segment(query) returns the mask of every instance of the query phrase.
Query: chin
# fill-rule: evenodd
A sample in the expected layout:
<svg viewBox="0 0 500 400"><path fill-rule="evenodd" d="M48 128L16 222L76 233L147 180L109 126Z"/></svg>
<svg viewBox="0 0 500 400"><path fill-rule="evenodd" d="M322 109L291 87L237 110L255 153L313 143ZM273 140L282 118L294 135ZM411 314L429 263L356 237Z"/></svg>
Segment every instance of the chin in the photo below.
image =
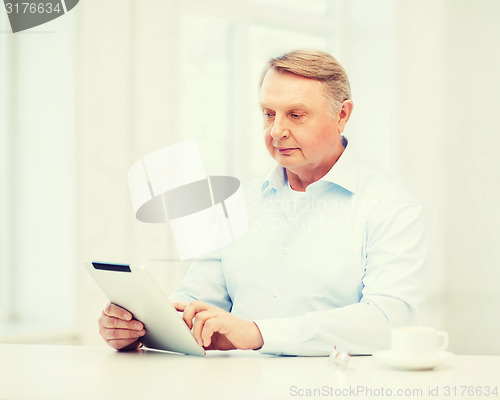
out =
<svg viewBox="0 0 500 400"><path fill-rule="evenodd" d="M292 158L288 156L279 155L276 157L274 157L275 161L281 166L286 168L287 167L291 167L295 165L296 163Z"/></svg>

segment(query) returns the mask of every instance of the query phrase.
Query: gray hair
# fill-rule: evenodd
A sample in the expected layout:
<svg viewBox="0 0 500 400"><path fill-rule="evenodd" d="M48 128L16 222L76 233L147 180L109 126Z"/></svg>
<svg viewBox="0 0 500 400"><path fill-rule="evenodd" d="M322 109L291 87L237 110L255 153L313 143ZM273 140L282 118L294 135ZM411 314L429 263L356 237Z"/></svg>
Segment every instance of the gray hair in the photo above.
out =
<svg viewBox="0 0 500 400"><path fill-rule="evenodd" d="M346 72L339 62L331 55L322 51L310 49L301 49L292 51L275 58L269 60L261 77L260 86L261 87L265 76L269 70L273 69L280 72L289 72L304 77L317 80L323 83L332 115L335 115L340 109L344 100L351 100L351 92L349 80Z"/></svg>

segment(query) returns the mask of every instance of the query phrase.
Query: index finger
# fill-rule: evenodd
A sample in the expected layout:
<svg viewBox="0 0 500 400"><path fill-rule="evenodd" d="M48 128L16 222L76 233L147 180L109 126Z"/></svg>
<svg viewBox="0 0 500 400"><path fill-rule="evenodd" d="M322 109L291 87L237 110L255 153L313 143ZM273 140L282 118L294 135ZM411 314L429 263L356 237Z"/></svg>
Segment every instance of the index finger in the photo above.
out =
<svg viewBox="0 0 500 400"><path fill-rule="evenodd" d="M184 311L187 306L190 303L186 302L172 302L172 304L177 311Z"/></svg>
<svg viewBox="0 0 500 400"><path fill-rule="evenodd" d="M115 304L111 303L104 309L104 312L107 316L125 320L129 322L132 318L132 314L127 310Z"/></svg>
<svg viewBox="0 0 500 400"><path fill-rule="evenodd" d="M183 319L191 330L192 326L192 321L196 314L197 314L202 311L206 311L210 306L206 303L200 301L194 300L193 300L185 307L183 315Z"/></svg>

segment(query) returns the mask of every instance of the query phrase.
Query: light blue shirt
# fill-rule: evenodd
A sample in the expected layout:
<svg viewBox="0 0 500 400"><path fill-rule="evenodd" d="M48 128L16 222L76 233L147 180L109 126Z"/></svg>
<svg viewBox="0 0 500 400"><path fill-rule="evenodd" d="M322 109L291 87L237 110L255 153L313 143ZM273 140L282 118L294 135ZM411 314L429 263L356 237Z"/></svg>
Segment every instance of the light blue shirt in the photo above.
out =
<svg viewBox="0 0 500 400"><path fill-rule="evenodd" d="M308 186L304 196L291 192L284 167L276 166L264 182L255 182L244 189L248 211L249 229L240 239L220 250L218 260L211 262L194 262L182 285L171 298L177 300L201 300L222 308L241 318L254 321L260 329L264 342L261 353L296 355L329 355L334 348L351 353L368 353L389 347L391 327L414 323L417 309L424 297L425 275L423 266L427 248L422 207L416 199L396 180L361 163L345 139L346 148L337 162L323 178Z"/></svg>

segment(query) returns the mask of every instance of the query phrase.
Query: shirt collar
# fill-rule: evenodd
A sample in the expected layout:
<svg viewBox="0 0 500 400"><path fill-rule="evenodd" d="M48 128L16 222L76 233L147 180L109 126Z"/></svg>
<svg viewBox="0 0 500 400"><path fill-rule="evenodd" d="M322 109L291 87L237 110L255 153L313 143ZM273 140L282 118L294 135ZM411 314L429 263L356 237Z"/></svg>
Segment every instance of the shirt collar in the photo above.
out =
<svg viewBox="0 0 500 400"><path fill-rule="evenodd" d="M335 164L332 167L329 172L318 181L309 186L315 185L318 182L329 182L344 188L352 193L356 192L358 184L359 166L358 160L354 151L348 144L348 139L342 136L342 143L345 148L342 154ZM286 186L287 184L286 168L276 165L269 173L262 186L262 191L273 189L278 190Z"/></svg>

